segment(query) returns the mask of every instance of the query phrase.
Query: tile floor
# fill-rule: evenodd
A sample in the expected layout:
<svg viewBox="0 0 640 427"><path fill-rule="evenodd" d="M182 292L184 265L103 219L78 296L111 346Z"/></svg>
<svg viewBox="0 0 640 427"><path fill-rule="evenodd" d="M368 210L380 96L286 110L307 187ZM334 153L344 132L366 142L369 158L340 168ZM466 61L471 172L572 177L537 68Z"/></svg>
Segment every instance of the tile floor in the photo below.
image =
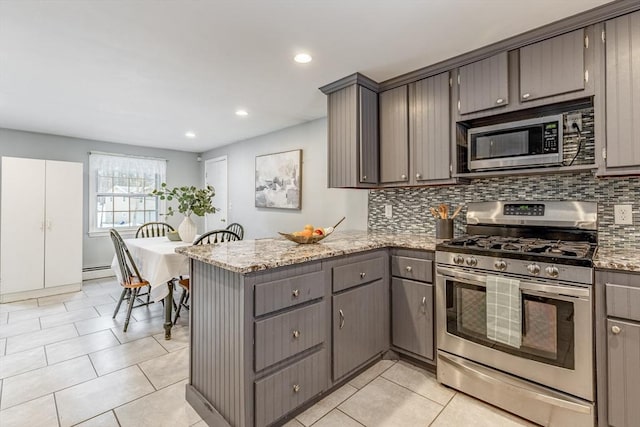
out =
<svg viewBox="0 0 640 427"><path fill-rule="evenodd" d="M121 289L113 279L86 281L80 292L0 305L0 423L1 427L26 426L137 426L205 427L204 423L186 402L184 396L188 373L188 325L185 318L174 328L172 341L164 341L162 303L134 309L127 334L122 332L123 308L114 321L111 316ZM381 361L286 424L287 427L362 426L532 426L525 421L438 384L432 374L404 362Z"/></svg>

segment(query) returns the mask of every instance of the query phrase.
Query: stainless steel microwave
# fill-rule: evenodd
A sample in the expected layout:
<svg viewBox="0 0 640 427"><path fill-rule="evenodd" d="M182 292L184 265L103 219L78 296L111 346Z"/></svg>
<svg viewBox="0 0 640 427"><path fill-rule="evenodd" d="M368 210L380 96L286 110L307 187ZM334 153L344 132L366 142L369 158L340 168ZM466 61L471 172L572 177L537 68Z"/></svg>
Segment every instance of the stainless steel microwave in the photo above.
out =
<svg viewBox="0 0 640 427"><path fill-rule="evenodd" d="M468 129L468 167L470 171L558 165L562 164L563 156L562 152L563 132L563 114L557 115Z"/></svg>

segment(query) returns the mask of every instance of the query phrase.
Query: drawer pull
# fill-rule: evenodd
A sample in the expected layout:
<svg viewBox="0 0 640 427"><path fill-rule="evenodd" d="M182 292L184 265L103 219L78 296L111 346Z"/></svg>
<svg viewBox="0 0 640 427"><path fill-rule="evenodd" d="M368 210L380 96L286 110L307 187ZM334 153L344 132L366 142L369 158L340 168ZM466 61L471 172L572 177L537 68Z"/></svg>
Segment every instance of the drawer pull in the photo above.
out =
<svg viewBox="0 0 640 427"><path fill-rule="evenodd" d="M412 267L410 266L406 266L406 268L405 268L407 272L411 272L412 271Z"/></svg>
<svg viewBox="0 0 640 427"><path fill-rule="evenodd" d="M361 272L360 274L360 278L363 279L365 278L366 274L365 272Z"/></svg>
<svg viewBox="0 0 640 427"><path fill-rule="evenodd" d="M345 319L344 314L342 310L339 310L339 314L340 320L339 329L341 329L343 328L345 323Z"/></svg>
<svg viewBox="0 0 640 427"><path fill-rule="evenodd" d="M296 289L292 291L292 295L295 299L296 298L299 296L299 291L300 290Z"/></svg>
<svg viewBox="0 0 640 427"><path fill-rule="evenodd" d="M501 104L505 101L504 100L503 98L499 98L496 100L496 104Z"/></svg>
<svg viewBox="0 0 640 427"><path fill-rule="evenodd" d="M615 325L611 327L611 330L614 335L617 335L621 333L622 329L618 326Z"/></svg>
<svg viewBox="0 0 640 427"><path fill-rule="evenodd" d="M293 391L294 393L298 393L299 392L301 387L299 386L301 385L295 384L293 386Z"/></svg>
<svg viewBox="0 0 640 427"><path fill-rule="evenodd" d="M522 93L522 98L525 99L526 99L530 98L531 94L529 93L524 93L523 95Z"/></svg>
<svg viewBox="0 0 640 427"><path fill-rule="evenodd" d="M300 335L300 331L296 330L294 330L292 334L294 339L298 339L299 338L301 334Z"/></svg>
<svg viewBox="0 0 640 427"><path fill-rule="evenodd" d="M407 179L407 175L406 174L402 174L401 176L401 180L403 180L403 181Z"/></svg>

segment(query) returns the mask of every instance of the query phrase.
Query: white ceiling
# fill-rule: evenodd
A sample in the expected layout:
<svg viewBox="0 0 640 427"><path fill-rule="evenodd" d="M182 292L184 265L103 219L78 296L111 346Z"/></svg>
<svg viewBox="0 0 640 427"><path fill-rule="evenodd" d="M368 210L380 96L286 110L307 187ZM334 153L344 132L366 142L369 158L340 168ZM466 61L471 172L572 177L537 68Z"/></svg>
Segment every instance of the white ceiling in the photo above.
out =
<svg viewBox="0 0 640 427"><path fill-rule="evenodd" d="M379 82L597 6L610 0L197 0L64 0L60 1L0 0L0 127L147 146L199 152L327 115L325 97L317 88L357 71ZM302 66L291 59L300 51L308 51L315 60ZM241 119L233 113L239 108L245 108L250 116ZM192 129L198 138L186 139L183 133Z"/></svg>

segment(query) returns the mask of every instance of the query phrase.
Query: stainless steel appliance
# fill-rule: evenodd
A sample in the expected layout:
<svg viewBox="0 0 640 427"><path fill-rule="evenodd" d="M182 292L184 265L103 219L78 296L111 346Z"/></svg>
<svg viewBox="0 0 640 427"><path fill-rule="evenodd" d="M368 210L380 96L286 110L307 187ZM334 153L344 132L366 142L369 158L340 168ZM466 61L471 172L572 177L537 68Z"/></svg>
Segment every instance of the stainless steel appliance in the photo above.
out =
<svg viewBox="0 0 640 427"><path fill-rule="evenodd" d="M563 159L563 114L545 117L506 123L469 129L467 136L468 148L469 170L474 171L522 167L560 165Z"/></svg>
<svg viewBox="0 0 640 427"><path fill-rule="evenodd" d="M597 204L588 202L490 202L468 204L467 235L436 245L436 311L437 315L438 381L543 425L560 426L585 426L595 424L594 404L592 271L592 259L597 243ZM488 304L495 301L495 290L487 284L505 280L516 287L507 297L517 297L517 302L509 306L509 312L498 312ZM492 322L500 316L509 317L509 331L516 335L515 343L497 339Z"/></svg>

